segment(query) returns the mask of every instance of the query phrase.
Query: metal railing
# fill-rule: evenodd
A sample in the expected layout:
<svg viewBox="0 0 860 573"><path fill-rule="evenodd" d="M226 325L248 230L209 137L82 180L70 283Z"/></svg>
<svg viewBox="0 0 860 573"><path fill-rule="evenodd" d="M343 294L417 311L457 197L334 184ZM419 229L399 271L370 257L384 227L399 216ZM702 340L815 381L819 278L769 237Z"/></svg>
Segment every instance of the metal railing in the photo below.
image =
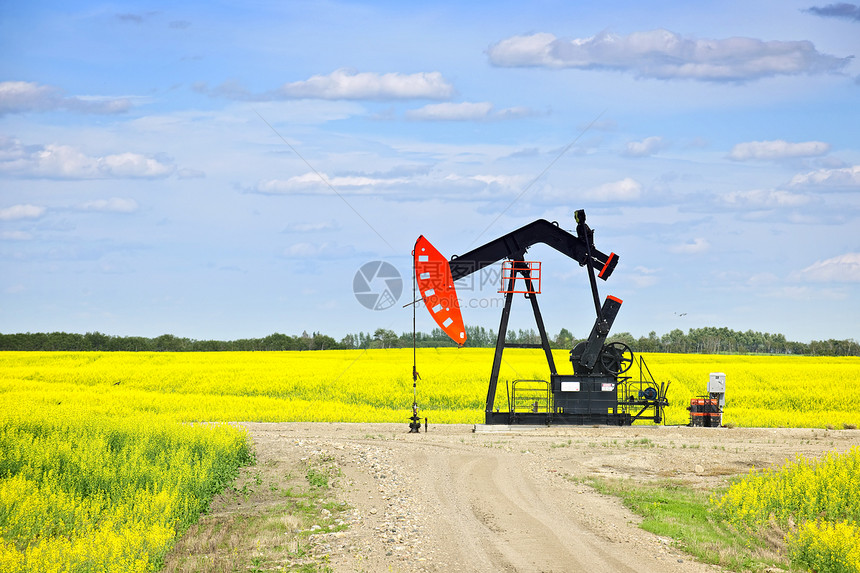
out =
<svg viewBox="0 0 860 573"><path fill-rule="evenodd" d="M543 380L532 380L522 379L511 382L510 400L510 412L515 413L520 412L545 413L550 414L552 407L552 399L551 386L550 382Z"/></svg>

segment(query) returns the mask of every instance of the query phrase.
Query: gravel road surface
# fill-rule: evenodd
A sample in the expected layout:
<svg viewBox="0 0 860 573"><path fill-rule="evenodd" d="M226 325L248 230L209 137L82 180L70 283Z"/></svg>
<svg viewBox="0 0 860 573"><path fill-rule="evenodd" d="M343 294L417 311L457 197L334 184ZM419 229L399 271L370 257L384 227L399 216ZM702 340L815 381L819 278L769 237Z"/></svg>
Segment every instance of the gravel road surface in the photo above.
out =
<svg viewBox="0 0 860 573"><path fill-rule="evenodd" d="M341 471L331 495L349 504L347 531L311 536L316 551L326 554L333 571L354 572L547 572L630 573L713 572L721 569L699 563L673 547L671 541L638 529L639 518L624 508L617 498L600 494L581 481L592 476L647 481L671 478L706 492L736 475L785 462L799 453L816 457L830 450L843 451L860 442L860 432L848 430L796 429L705 428L651 426L621 427L523 427L458 425L430 426L428 431L410 435L406 424L245 423L257 451L258 467L273 468L315 457L334 461Z"/></svg>

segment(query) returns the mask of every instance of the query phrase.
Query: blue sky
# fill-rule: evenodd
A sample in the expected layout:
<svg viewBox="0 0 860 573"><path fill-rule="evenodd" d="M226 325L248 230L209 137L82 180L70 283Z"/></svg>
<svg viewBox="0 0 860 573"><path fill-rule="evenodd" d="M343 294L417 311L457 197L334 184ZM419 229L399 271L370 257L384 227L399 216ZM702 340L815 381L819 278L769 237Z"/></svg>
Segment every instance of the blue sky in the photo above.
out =
<svg viewBox="0 0 860 573"><path fill-rule="evenodd" d="M625 300L613 331L644 335L705 326L784 333L789 339L860 338L860 62L860 6L779 0L759 2L616 2L608 6L582 2L279 2L1 3L0 25L0 332L55 331L226 339L318 331L337 337L376 328L411 331L411 248L421 233L447 256L459 254L541 217L573 230L573 210L586 209L598 249L621 257L614 274L599 290ZM564 327L586 337L594 316L584 269L545 246L535 246L528 256L543 263L541 305L550 335ZM377 311L362 306L353 294L356 272L368 261L388 261L402 273L405 287L398 303ZM459 289L466 324L498 328L497 266ZM518 302L511 318L515 329L534 326L527 303ZM428 331L435 325L421 309L417 328ZM381 291L387 283L373 279L370 286Z"/></svg>

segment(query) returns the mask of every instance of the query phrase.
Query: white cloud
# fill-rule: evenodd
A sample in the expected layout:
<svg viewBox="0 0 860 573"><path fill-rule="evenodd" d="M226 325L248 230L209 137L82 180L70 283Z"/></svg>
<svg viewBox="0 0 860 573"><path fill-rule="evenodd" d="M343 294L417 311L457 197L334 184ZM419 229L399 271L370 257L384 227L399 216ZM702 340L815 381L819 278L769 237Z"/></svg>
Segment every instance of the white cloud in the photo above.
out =
<svg viewBox="0 0 860 573"><path fill-rule="evenodd" d="M283 255L290 258L302 258L315 257L321 254L324 250L328 248L328 243L318 245L316 244L305 242L304 242L291 245L284 250Z"/></svg>
<svg viewBox="0 0 860 573"><path fill-rule="evenodd" d="M860 282L860 253L848 253L817 262L801 271L801 275L808 280L818 282Z"/></svg>
<svg viewBox="0 0 860 573"><path fill-rule="evenodd" d="M540 112L538 112L526 106L512 106L514 107L505 108L497 112L494 116L500 119L514 119L539 115Z"/></svg>
<svg viewBox="0 0 860 573"><path fill-rule="evenodd" d="M642 187L640 183L631 178L626 178L618 181L611 182L589 189L585 194L585 198L601 201L630 201L640 199Z"/></svg>
<svg viewBox="0 0 860 573"><path fill-rule="evenodd" d="M0 140L0 172L26 177L38 177L62 179L148 178L167 177L174 172L175 166L150 156L129 152L99 156L90 156L72 146L54 144L25 146L17 139L6 138Z"/></svg>
<svg viewBox="0 0 860 573"><path fill-rule="evenodd" d="M657 269L652 269L642 266L638 266L633 269L633 272L626 277L632 281L635 286L642 288L653 286L658 283Z"/></svg>
<svg viewBox="0 0 860 573"><path fill-rule="evenodd" d="M433 187L435 196L450 195L462 200L483 200L489 197L499 198L505 196L510 196L514 193L522 190L529 182L529 177L521 175L495 174L484 174L462 175L450 173L440 180L428 181L429 185ZM464 189L468 189L468 193L464 193Z"/></svg>
<svg viewBox="0 0 860 573"><path fill-rule="evenodd" d="M264 102L296 99L339 100L397 100L420 99L445 99L454 94L454 87L438 72L422 72L411 74L363 72L357 72L347 69L339 69L327 75L315 75L306 80L286 83L276 89L260 93L252 93L236 81L229 80L211 89L205 82L198 82L192 85L192 89L197 92L235 100Z"/></svg>
<svg viewBox="0 0 860 573"><path fill-rule="evenodd" d="M566 187L548 186L542 187L536 194L539 201L545 204L568 204L572 198L591 201L597 203L609 203L636 202L642 196L642 185L637 181L631 178L625 178L621 180L609 182L579 191L573 190Z"/></svg>
<svg viewBox="0 0 860 573"><path fill-rule="evenodd" d="M338 225L331 221L319 222L312 223L308 222L304 223L290 223L285 227L284 232L296 232L300 233L305 232L309 232L330 231L338 229Z"/></svg>
<svg viewBox="0 0 860 573"><path fill-rule="evenodd" d="M489 185L497 185L505 187L517 187L521 186L523 182L523 176L499 175L483 175L479 174L477 175L470 176L463 178L472 180Z"/></svg>
<svg viewBox="0 0 860 573"><path fill-rule="evenodd" d="M101 199L86 202L80 205L81 210L106 212L129 213L136 212L138 208L138 204L134 199L120 198L112 198L108 199Z"/></svg>
<svg viewBox="0 0 860 573"><path fill-rule="evenodd" d="M822 169L807 173L795 175L791 180L790 185L795 186L813 186L843 188L856 188L860 187L860 165L855 165L850 167L827 169Z"/></svg>
<svg viewBox="0 0 860 573"><path fill-rule="evenodd" d="M453 86L445 80L440 72L427 72L411 74L363 72L359 73L345 69L339 69L326 76L317 75L305 80L285 84L274 93L279 96L289 98L354 99L386 100L395 99L414 99L419 98L440 99L450 97L454 91Z"/></svg>
<svg viewBox="0 0 860 573"><path fill-rule="evenodd" d="M291 177L287 179L273 179L260 181L253 187L252 191L265 194L316 193L334 194L329 185L339 191L346 190L354 191L366 187L373 187L377 188L403 184L409 182L408 178L399 177L387 178L362 175L328 176L323 173L308 172L301 175Z"/></svg>
<svg viewBox="0 0 860 573"><path fill-rule="evenodd" d="M533 66L556 67L564 67L562 63L556 60L552 53L553 46L558 40L554 34L548 33L537 33L531 35L510 37L490 46L488 50L488 55L491 63L498 66L509 67L529 67ZM573 40L573 42L582 42L582 40Z"/></svg>
<svg viewBox="0 0 860 573"><path fill-rule="evenodd" d="M45 213L46 209L45 207L28 204L22 204L0 209L0 220L13 220L39 218Z"/></svg>
<svg viewBox="0 0 860 573"><path fill-rule="evenodd" d="M153 158L139 154L126 152L126 153L107 155L95 159L99 171L113 177L163 177L171 174L175 168L171 165L166 165Z"/></svg>
<svg viewBox="0 0 860 573"><path fill-rule="evenodd" d="M316 259L339 259L348 257L354 254L355 250L351 245L344 246L335 244L330 242L319 243L301 242L290 245L282 251L282 256L287 258Z"/></svg>
<svg viewBox="0 0 860 573"><path fill-rule="evenodd" d="M766 189L762 190L734 191L719 197L718 202L725 206L749 209L763 209L793 207L798 207L809 204L814 201L814 197L804 194L799 194L781 190Z"/></svg>
<svg viewBox="0 0 860 573"><path fill-rule="evenodd" d="M494 106L488 102L463 102L459 103L447 102L445 103L431 104L415 110L411 110L406 113L407 119L426 120L452 120L456 121L471 120L478 120L487 119Z"/></svg>
<svg viewBox="0 0 860 573"><path fill-rule="evenodd" d="M662 138L658 136L652 136L640 141L636 141L627 143L624 153L624 155L632 157L642 157L649 156L658 151L666 147Z"/></svg>
<svg viewBox="0 0 860 573"><path fill-rule="evenodd" d="M791 158L821 156L829 152L831 146L825 142L815 141L793 143L782 140L773 140L771 141L757 141L740 143L735 145L729 154L730 159L742 161L749 160L775 160Z"/></svg>
<svg viewBox="0 0 860 573"><path fill-rule="evenodd" d="M782 280L775 274L770 272L759 272L761 273L756 273L749 276L746 282L750 286L758 288L769 287L776 285L779 286L782 284Z"/></svg>
<svg viewBox="0 0 860 573"><path fill-rule="evenodd" d="M695 238L693 241L671 247L668 249L672 252L682 254L697 254L705 252L710 249L710 244L705 238Z"/></svg>
<svg viewBox="0 0 860 573"><path fill-rule="evenodd" d="M204 171L187 168L182 168L177 171L177 177L181 179L206 178L206 175Z"/></svg>
<svg viewBox="0 0 860 573"><path fill-rule="evenodd" d="M519 106L507 108L494 112L494 104L487 102L447 102L438 104L429 104L418 109L406 111L406 118L414 120L447 121L470 121L515 119L537 115L532 109L524 106Z"/></svg>
<svg viewBox="0 0 860 573"><path fill-rule="evenodd" d="M700 39L685 38L667 30L659 29L629 34L625 36L604 32L592 37L563 40L550 33L542 33L508 38L489 47L488 54L491 63L498 66L594 69L608 69L633 72L640 77L664 79L687 79L709 81L744 81L779 75L808 74L838 71L847 65L851 58L839 58L818 52L812 43L807 41L764 41L752 38Z"/></svg>
<svg viewBox="0 0 860 573"><path fill-rule="evenodd" d="M261 180L246 190L249 192L274 195L332 195L336 192L341 195L374 195L393 199L404 198L415 198L416 189L432 189L434 196L455 196L459 199L472 200L484 197L486 193L506 193L513 189L520 189L528 182L525 176L501 174L480 174L464 175L440 172L426 173L425 170L396 169L383 173L363 174L359 173L330 176L324 173L308 172L285 179L273 179ZM464 186L470 190L468 194L463 193Z"/></svg>
<svg viewBox="0 0 860 573"><path fill-rule="evenodd" d="M85 113L106 114L122 113L131 108L131 101L127 98L87 97L66 97L61 90L53 86L41 85L34 82L14 81L0 82L0 116L9 113L40 112L62 110Z"/></svg>

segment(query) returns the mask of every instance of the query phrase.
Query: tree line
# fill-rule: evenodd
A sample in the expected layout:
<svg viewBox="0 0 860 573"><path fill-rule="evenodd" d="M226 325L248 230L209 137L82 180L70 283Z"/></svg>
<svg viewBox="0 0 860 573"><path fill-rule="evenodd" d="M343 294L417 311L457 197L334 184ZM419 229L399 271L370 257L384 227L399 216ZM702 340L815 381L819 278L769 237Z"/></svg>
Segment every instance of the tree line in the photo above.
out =
<svg viewBox="0 0 860 573"><path fill-rule="evenodd" d="M624 342L635 352L694 353L704 354L779 354L841 356L860 356L860 344L852 339L841 340L829 339L805 343L787 340L784 335L751 331L737 331L724 327L690 328L686 333L678 328L660 336L653 330L646 336L636 337L627 332L610 335L606 342ZM378 329L373 336L364 334L359 345L347 347L364 347L369 340L372 347L412 347L412 333L404 333L398 337L394 332ZM497 336L493 329L466 326L467 338L465 347L495 347ZM428 334L417 333L415 342L418 347L456 346L441 329L436 328ZM569 349L587 339L575 337L567 328L562 328L557 335L548 338L550 347L556 349ZM508 330L506 341L510 343L529 344L540 344L540 336L535 329ZM351 342L360 340L354 337L347 340Z"/></svg>
<svg viewBox="0 0 860 573"><path fill-rule="evenodd" d="M427 347L456 346L440 328L428 332L404 332L399 335L390 329L379 328L372 332L349 333L338 341L330 336L316 332L292 336L278 333L261 338L252 338L227 341L190 339L167 334L152 338L132 336L113 336L96 332L81 334L63 332L0 334L0 351L140 351L163 352L196 351L304 351L336 349L395 348ZM722 327L690 328L685 334L680 328L659 336L654 330L646 336L635 337L626 332L613 335L607 340L626 343L634 352L760 354L781 354L839 356L860 356L860 344L853 339L812 341L808 343L789 341L784 335L751 331L737 331ZM480 326L467 326L466 347L495 347L497 336L494 331ZM585 339L576 337L565 327L548 340L552 348L569 349ZM511 330L506 334L507 343L540 344L539 334L533 329Z"/></svg>
<svg viewBox="0 0 860 573"><path fill-rule="evenodd" d="M166 334L153 338L133 336L113 336L95 332L82 334L59 332L50 333L32 333L0 334L0 351L138 351L142 352L268 351L340 349L345 347L329 336L315 332L311 334L304 332L298 336L293 336L277 333L261 338L238 339L229 341L192 339Z"/></svg>

